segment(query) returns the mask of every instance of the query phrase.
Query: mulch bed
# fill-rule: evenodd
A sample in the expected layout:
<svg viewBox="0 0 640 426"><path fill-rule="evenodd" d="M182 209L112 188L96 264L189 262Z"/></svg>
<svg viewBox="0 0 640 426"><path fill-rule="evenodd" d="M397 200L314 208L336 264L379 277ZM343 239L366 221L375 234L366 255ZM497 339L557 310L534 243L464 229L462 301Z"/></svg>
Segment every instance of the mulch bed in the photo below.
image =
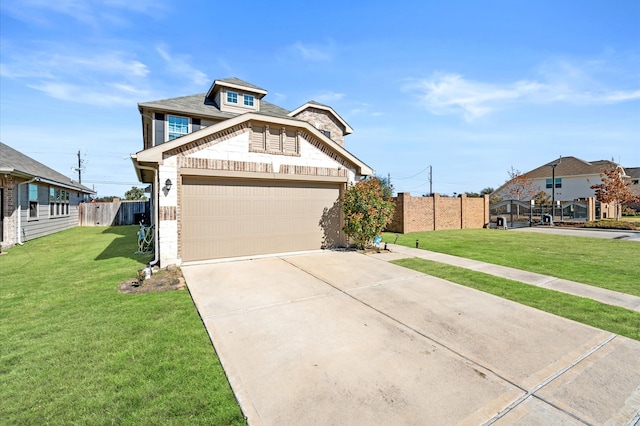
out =
<svg viewBox="0 0 640 426"><path fill-rule="evenodd" d="M118 288L119 293L132 294L157 292L181 290L185 288L186 284L180 268L171 268L159 270L155 270L151 277L140 282L137 278L128 279L119 283Z"/></svg>

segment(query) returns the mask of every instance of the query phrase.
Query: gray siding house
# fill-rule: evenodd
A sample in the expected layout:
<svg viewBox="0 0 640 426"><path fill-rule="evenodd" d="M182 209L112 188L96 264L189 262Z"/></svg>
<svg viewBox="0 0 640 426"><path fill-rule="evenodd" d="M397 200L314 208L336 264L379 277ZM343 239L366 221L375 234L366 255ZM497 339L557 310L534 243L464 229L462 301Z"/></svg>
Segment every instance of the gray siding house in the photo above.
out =
<svg viewBox="0 0 640 426"><path fill-rule="evenodd" d="M87 200L93 191L7 145L0 142L0 244L5 248L79 225L78 205Z"/></svg>

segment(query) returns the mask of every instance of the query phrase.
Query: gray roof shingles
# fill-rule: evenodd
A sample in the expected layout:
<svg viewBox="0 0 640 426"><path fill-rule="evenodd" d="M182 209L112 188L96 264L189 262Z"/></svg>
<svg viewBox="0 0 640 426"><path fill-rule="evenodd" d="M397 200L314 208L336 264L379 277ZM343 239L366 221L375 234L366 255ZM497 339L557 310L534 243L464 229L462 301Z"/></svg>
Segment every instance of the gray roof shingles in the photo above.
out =
<svg viewBox="0 0 640 426"><path fill-rule="evenodd" d="M89 188L74 181L68 177L56 171L24 154L1 142L0 143L0 168L5 169L11 169L24 174L42 178L68 186L74 187L83 192L91 193L95 192Z"/></svg>
<svg viewBox="0 0 640 426"><path fill-rule="evenodd" d="M223 112L212 102L206 99L206 94L198 94L193 95L154 101L139 103L139 106L170 111L174 111L177 113L186 113L193 114L197 116L221 119L226 119L241 115L236 113ZM284 117L291 118L287 115L289 111L266 101L260 99L260 109L257 113L271 116Z"/></svg>

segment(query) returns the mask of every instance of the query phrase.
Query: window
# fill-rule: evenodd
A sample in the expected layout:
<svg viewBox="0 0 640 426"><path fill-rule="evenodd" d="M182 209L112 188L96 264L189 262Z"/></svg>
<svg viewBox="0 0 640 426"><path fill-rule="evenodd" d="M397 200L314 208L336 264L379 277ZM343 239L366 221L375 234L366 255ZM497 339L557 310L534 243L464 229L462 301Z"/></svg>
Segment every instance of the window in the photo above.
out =
<svg viewBox="0 0 640 426"><path fill-rule="evenodd" d="M168 140L170 141L185 135L188 134L189 126L189 119L185 117L172 116L168 116Z"/></svg>
<svg viewBox="0 0 640 426"><path fill-rule="evenodd" d="M324 130L318 130L322 133L329 138L331 137L331 135L330 131Z"/></svg>
<svg viewBox="0 0 640 426"><path fill-rule="evenodd" d="M29 218L38 218L38 188L37 184L28 183L29 201Z"/></svg>
<svg viewBox="0 0 640 426"><path fill-rule="evenodd" d="M556 178L555 181L555 188L562 188L562 178ZM546 187L547 189L551 189L553 187L552 184L552 179L546 179Z"/></svg>
<svg viewBox="0 0 640 426"><path fill-rule="evenodd" d="M238 103L238 93L230 91L228 91L227 94L227 103L231 103L236 104Z"/></svg>
<svg viewBox="0 0 640 426"><path fill-rule="evenodd" d="M244 105L247 106L253 107L254 105L254 96L245 94L243 97L244 101Z"/></svg>
<svg viewBox="0 0 640 426"><path fill-rule="evenodd" d="M69 201L70 195L69 191L62 189L51 187L50 186L49 190L50 216L53 217L67 215L69 214Z"/></svg>

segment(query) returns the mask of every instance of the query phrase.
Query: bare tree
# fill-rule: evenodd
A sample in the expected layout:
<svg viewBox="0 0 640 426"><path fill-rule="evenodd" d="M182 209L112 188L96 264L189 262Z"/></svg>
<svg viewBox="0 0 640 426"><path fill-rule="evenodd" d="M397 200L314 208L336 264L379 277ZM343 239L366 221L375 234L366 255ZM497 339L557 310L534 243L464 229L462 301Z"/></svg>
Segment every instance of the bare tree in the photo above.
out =
<svg viewBox="0 0 640 426"><path fill-rule="evenodd" d="M534 197L536 193L536 189L532 181L526 177L523 173L516 169L512 166L510 171L508 172L509 178L503 191L505 198L508 198L522 201L523 200L528 200Z"/></svg>
<svg viewBox="0 0 640 426"><path fill-rule="evenodd" d="M640 201L640 196L635 195L630 188L632 182L623 176L623 169L619 166L612 164L602 170L601 176L602 180L601 184L592 185L590 188L595 190L595 194L598 201L609 204L615 204L616 208L616 220L619 220L621 215L621 203Z"/></svg>

